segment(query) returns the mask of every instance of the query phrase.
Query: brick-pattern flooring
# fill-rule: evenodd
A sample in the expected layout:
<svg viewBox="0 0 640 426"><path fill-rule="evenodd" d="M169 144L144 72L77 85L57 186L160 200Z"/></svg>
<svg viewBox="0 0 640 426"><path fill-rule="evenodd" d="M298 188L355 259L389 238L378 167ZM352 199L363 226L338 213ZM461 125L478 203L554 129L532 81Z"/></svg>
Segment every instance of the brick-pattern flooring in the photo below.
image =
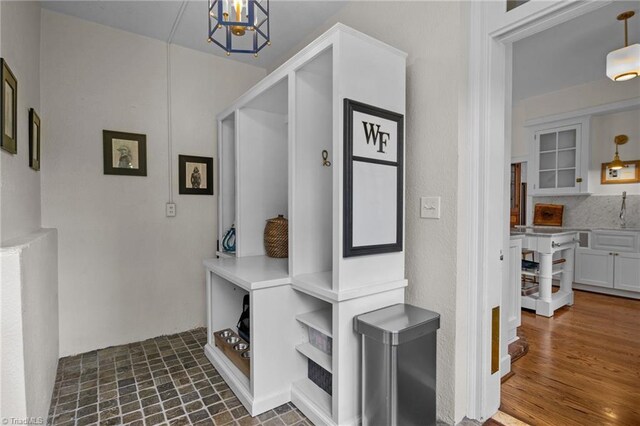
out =
<svg viewBox="0 0 640 426"><path fill-rule="evenodd" d="M293 404L287 404L252 418L204 355L203 347L206 342L206 330L202 328L169 336L164 336L136 343L99 350L60 359L49 413L48 424L59 425L156 425L262 425L269 426L286 425L307 426L312 425Z"/></svg>

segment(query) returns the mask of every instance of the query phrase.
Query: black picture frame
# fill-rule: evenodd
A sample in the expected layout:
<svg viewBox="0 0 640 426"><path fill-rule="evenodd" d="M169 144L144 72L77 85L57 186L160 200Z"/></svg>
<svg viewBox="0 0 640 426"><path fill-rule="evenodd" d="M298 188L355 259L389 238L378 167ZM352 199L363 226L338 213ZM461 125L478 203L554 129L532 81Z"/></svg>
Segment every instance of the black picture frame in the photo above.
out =
<svg viewBox="0 0 640 426"><path fill-rule="evenodd" d="M124 132L108 130L103 130L103 149L104 171L105 175L146 176L147 176L146 135L142 134Z"/></svg>
<svg viewBox="0 0 640 426"><path fill-rule="evenodd" d="M0 58L0 133L2 133L2 137L0 141L0 148L12 154L17 154L17 115L18 83L16 78L9 67L4 58ZM10 104L6 103L8 97ZM11 90L11 93L7 93L7 90Z"/></svg>
<svg viewBox="0 0 640 426"><path fill-rule="evenodd" d="M29 165L33 170L40 171L41 155L41 122L40 118L34 109L30 107L29 114Z"/></svg>
<svg viewBox="0 0 640 426"><path fill-rule="evenodd" d="M396 252L403 251L403 228L404 206L403 198L404 156L404 115L346 98L345 98L343 102L344 124L344 196L343 222L344 226L343 239L343 257L348 257ZM354 245L354 165L368 164L383 167L395 167L395 198L388 201L396 204L394 209L391 205L391 211L395 210L395 224L386 224L389 229L395 225L395 241L391 242L370 243L365 245ZM374 149L371 156L354 155L354 144L363 140L354 141L354 116L356 112L372 118L370 122L362 121L366 138L366 147ZM378 126L376 135L370 146L368 142L371 134L367 135L367 126ZM390 122L396 123L396 134L392 135L392 128L387 132L381 132ZM395 150L395 161L385 160L384 149L388 152ZM385 140L382 135L387 135ZM390 171L386 170L388 176ZM391 141L392 146L388 146Z"/></svg>
<svg viewBox="0 0 640 426"><path fill-rule="evenodd" d="M204 195L214 195L213 168L213 157L190 156L186 155L179 155L179 194ZM201 172L204 167L205 171Z"/></svg>

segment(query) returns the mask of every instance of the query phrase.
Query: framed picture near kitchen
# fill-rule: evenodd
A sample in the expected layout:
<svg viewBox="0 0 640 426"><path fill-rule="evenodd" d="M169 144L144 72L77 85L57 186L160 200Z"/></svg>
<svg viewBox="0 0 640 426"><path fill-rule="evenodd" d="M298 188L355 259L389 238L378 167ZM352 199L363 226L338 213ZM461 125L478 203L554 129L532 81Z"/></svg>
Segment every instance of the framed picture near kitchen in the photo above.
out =
<svg viewBox="0 0 640 426"><path fill-rule="evenodd" d="M602 163L601 172L601 184L623 184L636 183L640 182L640 160L636 160L632 161L624 161L624 166L620 169L612 169L609 167L610 163Z"/></svg>
<svg viewBox="0 0 640 426"><path fill-rule="evenodd" d="M17 154L17 80L4 59L0 57L0 78L1 82L0 89L0 129L2 133L2 138L0 142L0 148L13 154Z"/></svg>
<svg viewBox="0 0 640 426"><path fill-rule="evenodd" d="M213 195L213 158L209 157L190 156L184 155L179 155L179 194L207 195Z"/></svg>
<svg viewBox="0 0 640 426"><path fill-rule="evenodd" d="M114 175L143 176L147 176L146 145L146 135L142 134L131 133L107 130L103 130L103 146L104 168L104 174Z"/></svg>
<svg viewBox="0 0 640 426"><path fill-rule="evenodd" d="M348 257L402 251L403 191L403 150L404 136L403 132L404 120L403 115L345 98L344 103L344 175L344 239L343 256Z"/></svg>

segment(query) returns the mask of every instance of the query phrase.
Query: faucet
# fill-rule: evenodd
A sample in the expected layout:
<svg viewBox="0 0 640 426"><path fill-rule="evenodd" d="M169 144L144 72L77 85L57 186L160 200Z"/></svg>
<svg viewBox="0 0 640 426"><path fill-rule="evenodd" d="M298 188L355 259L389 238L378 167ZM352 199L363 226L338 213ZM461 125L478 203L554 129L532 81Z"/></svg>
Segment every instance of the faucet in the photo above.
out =
<svg viewBox="0 0 640 426"><path fill-rule="evenodd" d="M620 213L619 212L620 224L621 228L626 228L626 220L625 216L626 210L626 192L625 190L622 194L622 201Z"/></svg>

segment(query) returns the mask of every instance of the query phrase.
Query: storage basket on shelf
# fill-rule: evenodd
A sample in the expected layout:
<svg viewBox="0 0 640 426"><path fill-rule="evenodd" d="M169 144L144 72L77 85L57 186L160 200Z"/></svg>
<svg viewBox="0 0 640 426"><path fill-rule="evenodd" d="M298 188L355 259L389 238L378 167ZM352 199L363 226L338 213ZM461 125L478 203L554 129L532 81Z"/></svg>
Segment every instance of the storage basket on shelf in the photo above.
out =
<svg viewBox="0 0 640 426"><path fill-rule="evenodd" d="M264 232L264 244L267 257L278 258L288 258L288 220L282 215L278 215L278 217L267 220Z"/></svg>

